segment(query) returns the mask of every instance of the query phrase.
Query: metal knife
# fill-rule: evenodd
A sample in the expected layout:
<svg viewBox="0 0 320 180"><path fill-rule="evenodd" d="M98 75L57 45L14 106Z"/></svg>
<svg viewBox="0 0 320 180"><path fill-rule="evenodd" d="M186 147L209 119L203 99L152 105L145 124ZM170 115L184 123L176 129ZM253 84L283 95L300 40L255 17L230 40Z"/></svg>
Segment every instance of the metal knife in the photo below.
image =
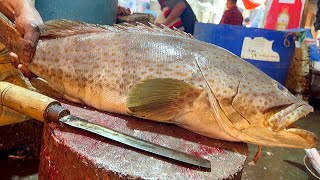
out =
<svg viewBox="0 0 320 180"><path fill-rule="evenodd" d="M165 157L178 161L190 164L204 168L211 168L211 164L209 160L198 157L179 151L175 150L152 143L126 134L92 123L84 119L70 114L69 110L61 106L61 104L56 100L41 94L7 82L0 82L0 105L2 105L27 115L37 120L44 122L46 121L51 122L60 122L76 128L84 130L127 145L145 151Z"/></svg>

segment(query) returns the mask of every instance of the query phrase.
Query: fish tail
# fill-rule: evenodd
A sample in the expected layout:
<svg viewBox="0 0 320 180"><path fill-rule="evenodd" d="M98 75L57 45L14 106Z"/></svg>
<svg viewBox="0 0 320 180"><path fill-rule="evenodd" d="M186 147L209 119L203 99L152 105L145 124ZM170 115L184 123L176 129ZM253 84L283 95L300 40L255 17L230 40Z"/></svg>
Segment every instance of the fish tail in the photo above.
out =
<svg viewBox="0 0 320 180"><path fill-rule="evenodd" d="M0 43L3 43L9 50L18 54L21 54L22 50L23 38L21 38L22 36L16 29L2 18L0 18Z"/></svg>

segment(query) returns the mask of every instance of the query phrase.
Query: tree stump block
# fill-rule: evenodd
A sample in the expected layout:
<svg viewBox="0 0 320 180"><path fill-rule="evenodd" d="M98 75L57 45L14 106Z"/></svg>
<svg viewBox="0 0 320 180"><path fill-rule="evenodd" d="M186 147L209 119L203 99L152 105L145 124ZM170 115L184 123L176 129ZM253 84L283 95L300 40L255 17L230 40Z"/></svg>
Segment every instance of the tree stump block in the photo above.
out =
<svg viewBox="0 0 320 180"><path fill-rule="evenodd" d="M206 170L186 164L181 163L133 148L122 144L66 125L62 126L58 126L52 123L46 124L43 137L43 144L41 154L39 179L52 179L56 180L63 179L167 179L241 179L241 175L248 152L248 146L244 143L235 143L223 141L205 137L191 132L175 125L155 122L127 116L102 112L92 109L72 104L63 103L63 106L69 109L73 115L86 119L91 122L149 141L154 143L190 154L203 157L211 161L211 170Z"/></svg>

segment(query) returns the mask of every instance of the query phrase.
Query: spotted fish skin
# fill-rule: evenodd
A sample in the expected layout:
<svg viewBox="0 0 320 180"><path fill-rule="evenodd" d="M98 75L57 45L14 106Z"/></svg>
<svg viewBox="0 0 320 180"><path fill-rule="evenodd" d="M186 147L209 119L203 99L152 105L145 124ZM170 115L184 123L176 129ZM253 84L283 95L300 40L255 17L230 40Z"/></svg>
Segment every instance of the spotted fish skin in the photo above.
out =
<svg viewBox="0 0 320 180"><path fill-rule="evenodd" d="M90 32L85 28L72 29L74 34L64 35L62 30L53 38L47 38L39 41L32 63L26 64L32 72L46 80L50 85L63 94L70 100L83 103L101 110L136 116L146 119L176 124L197 133L214 138L231 141L239 141L269 146L300 148L308 148L315 147L318 140L314 134L305 130L288 127L295 121L313 111L311 106L295 97L277 82L247 62L222 48L193 39L177 31L153 29L141 25L137 27L124 26L120 27L92 27ZM181 87L190 89L190 93L179 93ZM144 101L137 105L136 100L150 98L150 101ZM161 84L162 90L151 84ZM144 91L135 94L131 91ZM166 109L164 102L168 103L168 108ZM159 95L162 98L153 98ZM159 108L164 113L159 113ZM168 79L172 83L166 83ZM171 100L176 102L170 104ZM54 34L55 30L50 31Z"/></svg>
<svg viewBox="0 0 320 180"><path fill-rule="evenodd" d="M197 84L203 83L203 78L195 62L191 61L193 55L185 50L190 49L194 40L184 39L190 41L190 45L182 45L183 41L179 38L170 36L166 37L144 34L140 36L135 36L131 33L120 33L93 33L43 41L38 42L37 52L28 67L32 72L48 81L54 87L68 96L99 109L121 113L126 113L128 110L125 104L127 95L132 87L136 84L145 79L160 78L170 77L174 79L178 79ZM167 48L160 48L166 46L173 48L171 43L180 43L181 53L174 49L169 53ZM166 54L166 58L162 58Z"/></svg>

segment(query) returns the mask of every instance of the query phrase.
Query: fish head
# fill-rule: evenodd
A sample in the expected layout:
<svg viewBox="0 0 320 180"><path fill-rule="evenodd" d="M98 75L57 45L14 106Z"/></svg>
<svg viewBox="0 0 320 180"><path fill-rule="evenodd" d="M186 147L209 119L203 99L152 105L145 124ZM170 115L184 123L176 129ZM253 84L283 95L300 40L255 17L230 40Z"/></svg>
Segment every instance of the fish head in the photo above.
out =
<svg viewBox="0 0 320 180"><path fill-rule="evenodd" d="M241 141L268 146L286 147L295 148L311 148L317 145L318 140L315 134L306 130L299 128L293 124L295 122L313 111L313 107L293 95L281 84L260 71L255 70L245 74L241 79L237 88L237 91L233 97L231 104L238 114L242 117L242 121L237 120L231 115L227 116L230 120L241 133L239 137Z"/></svg>
<svg viewBox="0 0 320 180"><path fill-rule="evenodd" d="M234 141L238 141L267 146L297 148L311 148L317 146L318 140L315 134L306 130L295 127L294 122L314 111L313 108L305 102L297 98L292 94L282 85L256 67L232 53L222 48L208 44L203 44L196 57L196 62L205 80L205 84L208 85L208 97L211 105L214 118L213 122L217 124L225 132L230 136L214 136L217 130L216 126L208 130L206 135L211 137Z"/></svg>

